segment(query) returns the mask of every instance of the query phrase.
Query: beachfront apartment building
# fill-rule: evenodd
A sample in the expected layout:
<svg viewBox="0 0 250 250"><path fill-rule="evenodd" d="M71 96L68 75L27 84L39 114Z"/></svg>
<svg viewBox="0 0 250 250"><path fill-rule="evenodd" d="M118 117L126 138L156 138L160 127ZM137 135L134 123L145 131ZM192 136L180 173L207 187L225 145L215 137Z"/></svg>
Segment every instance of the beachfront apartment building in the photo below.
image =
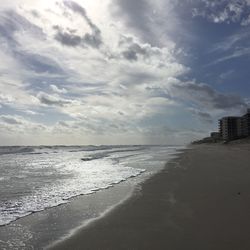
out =
<svg viewBox="0 0 250 250"><path fill-rule="evenodd" d="M244 136L250 136L250 109L248 109L247 113L242 117L243 123L243 132Z"/></svg>
<svg viewBox="0 0 250 250"><path fill-rule="evenodd" d="M248 109L246 114L240 117L236 116L232 116L224 117L219 120L219 132L222 139L226 141L234 140L236 139L245 137L250 136L250 109Z"/></svg>
<svg viewBox="0 0 250 250"><path fill-rule="evenodd" d="M227 141L236 139L241 137L241 118L239 117L230 116L228 117L223 117L223 118L219 120L219 124L220 134L222 138L222 139Z"/></svg>

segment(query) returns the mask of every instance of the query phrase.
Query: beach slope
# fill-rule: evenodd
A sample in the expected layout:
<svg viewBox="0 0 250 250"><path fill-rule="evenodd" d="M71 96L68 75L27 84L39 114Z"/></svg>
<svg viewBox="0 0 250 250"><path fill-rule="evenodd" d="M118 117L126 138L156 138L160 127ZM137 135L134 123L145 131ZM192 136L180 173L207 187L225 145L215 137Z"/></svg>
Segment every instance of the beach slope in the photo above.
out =
<svg viewBox="0 0 250 250"><path fill-rule="evenodd" d="M126 202L99 220L92 223L75 234L70 238L57 245L52 249L160 249L181 250L185 249L220 250L250 249L250 145L214 145L193 146L181 154L179 158L166 164L165 169L142 184L142 188Z"/></svg>

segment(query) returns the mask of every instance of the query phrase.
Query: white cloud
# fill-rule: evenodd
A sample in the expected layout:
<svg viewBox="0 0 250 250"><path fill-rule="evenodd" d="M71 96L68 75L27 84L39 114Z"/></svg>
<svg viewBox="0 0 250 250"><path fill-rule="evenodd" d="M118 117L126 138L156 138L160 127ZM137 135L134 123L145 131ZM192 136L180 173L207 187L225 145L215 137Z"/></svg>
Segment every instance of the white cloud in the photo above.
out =
<svg viewBox="0 0 250 250"><path fill-rule="evenodd" d="M247 30L243 29L242 31L235 33L232 35L228 37L221 42L214 44L212 50L208 52L210 52L227 51L233 49L238 46L240 46L238 45L244 41L248 40L250 36L250 34Z"/></svg>
<svg viewBox="0 0 250 250"><path fill-rule="evenodd" d="M68 91L64 88L58 88L56 85L52 84L51 83L50 87L53 92L61 94L66 94L67 92Z"/></svg>
<svg viewBox="0 0 250 250"><path fill-rule="evenodd" d="M32 134L38 132L45 131L49 128L48 127L42 124L33 122L26 119L20 116L14 115L0 115L0 122L1 126L0 131L4 131L13 134L19 133L21 132L27 134Z"/></svg>
<svg viewBox="0 0 250 250"><path fill-rule="evenodd" d="M25 90L25 86L23 83L23 85L18 81L12 79L12 76L6 75L1 77L0 78L0 86L1 90L0 97L0 102L2 105L6 105L13 108L18 109L25 109L32 106L33 107L39 105L38 99Z"/></svg>
<svg viewBox="0 0 250 250"><path fill-rule="evenodd" d="M248 57L250 54L250 48L239 48L237 49L236 49L228 55L223 56L216 60L215 60L211 63L205 66L207 66L214 65L225 61L241 57Z"/></svg>
<svg viewBox="0 0 250 250"><path fill-rule="evenodd" d="M30 110L26 110L23 112L29 115L42 115L40 113Z"/></svg>
<svg viewBox="0 0 250 250"><path fill-rule="evenodd" d="M216 23L244 23L245 16L250 10L248 4L249 4L247 1L243 0L230 0L232 1L224 0L220 1L212 0L200 0L196 1L192 1L195 6L193 9L193 17L201 16L201 17L205 18L210 21Z"/></svg>
<svg viewBox="0 0 250 250"><path fill-rule="evenodd" d="M114 17L115 17L119 26L118 26L121 30L125 30L125 35L127 30L139 37L142 42L152 44L150 45L161 47L170 47L175 44L172 35L183 31L182 24L181 26L179 20L177 17L174 9L175 5L175 2L170 0L156 0L158 1L149 0L143 1L145 0L129 0L125 1L121 0L113 0L111 3L110 8Z"/></svg>
<svg viewBox="0 0 250 250"><path fill-rule="evenodd" d="M247 16L247 17L242 20L241 25L244 26L248 26L250 23L250 15Z"/></svg>

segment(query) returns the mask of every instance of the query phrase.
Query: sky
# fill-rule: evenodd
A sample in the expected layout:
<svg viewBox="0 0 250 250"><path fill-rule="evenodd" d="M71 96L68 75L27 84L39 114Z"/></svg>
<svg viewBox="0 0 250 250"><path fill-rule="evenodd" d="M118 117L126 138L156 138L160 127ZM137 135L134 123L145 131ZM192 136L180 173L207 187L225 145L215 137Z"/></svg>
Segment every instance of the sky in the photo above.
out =
<svg viewBox="0 0 250 250"><path fill-rule="evenodd" d="M201 138L218 129L218 119L225 115L242 115L250 105L250 42L250 0L65 0L10 0L0 2L0 145L60 145L143 144L182 144Z"/></svg>

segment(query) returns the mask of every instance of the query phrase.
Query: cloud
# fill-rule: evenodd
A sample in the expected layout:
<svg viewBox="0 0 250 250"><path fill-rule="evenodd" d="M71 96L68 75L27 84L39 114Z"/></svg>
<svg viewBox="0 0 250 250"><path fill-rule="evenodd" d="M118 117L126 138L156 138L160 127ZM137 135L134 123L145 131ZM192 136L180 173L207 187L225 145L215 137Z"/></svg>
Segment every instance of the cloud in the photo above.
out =
<svg viewBox="0 0 250 250"><path fill-rule="evenodd" d="M220 79L223 80L223 81L228 79L235 74L235 70L228 70L228 71L221 73L219 76Z"/></svg>
<svg viewBox="0 0 250 250"><path fill-rule="evenodd" d="M75 46L80 46L80 45L84 46L83 38L77 35L71 34L73 33L63 31L61 27L57 26L54 26L54 29L58 31L57 32L55 35L55 39L62 44L66 46L77 47Z"/></svg>
<svg viewBox="0 0 250 250"><path fill-rule="evenodd" d="M4 104L8 104L9 102L9 104L13 102L14 100L14 98L10 95L0 93L0 103Z"/></svg>
<svg viewBox="0 0 250 250"><path fill-rule="evenodd" d="M162 1L140 0L113 0L110 8L114 17L120 22L124 23L127 28L133 32L133 34L139 37L141 41L148 43L156 47L173 46L174 43L172 37L171 39L171 34L178 32L182 30L182 28L175 15L174 9L175 3L170 0Z"/></svg>
<svg viewBox="0 0 250 250"><path fill-rule="evenodd" d="M82 47L89 46L95 48L99 48L102 44L103 43L100 30L92 21L87 14L86 10L80 5L77 3L73 1L64 1L63 3L65 7L66 7L75 13L80 15L85 21L91 29L92 33L87 33L83 35L81 35L75 34L76 30L71 30L73 29L68 28L65 30L61 27L59 25L55 25L52 27L56 30L55 39L62 44L66 46L76 47L77 46L84 46Z"/></svg>
<svg viewBox="0 0 250 250"><path fill-rule="evenodd" d="M56 85L52 84L51 83L50 88L51 90L56 93L61 94L66 94L67 92L68 91L64 88L58 88Z"/></svg>
<svg viewBox="0 0 250 250"><path fill-rule="evenodd" d="M249 14L242 20L241 25L244 26L248 26L250 23L250 14Z"/></svg>
<svg viewBox="0 0 250 250"><path fill-rule="evenodd" d="M212 62L205 66L215 65L216 64L225 62L229 60L243 57L247 58L248 57L250 52L249 49L249 43L250 33L248 29L249 28L243 28L241 27L237 32L233 32L233 34L228 36L224 37L222 41L214 44L212 45L212 49L208 50L208 54L209 54L214 57L215 56L216 58L212 60Z"/></svg>
<svg viewBox="0 0 250 250"><path fill-rule="evenodd" d="M21 116L15 115L0 115L0 134L1 140L0 144L3 145L18 145L22 144L29 145L33 144L40 145L41 139L47 137L50 133L50 128L46 125L28 120Z"/></svg>
<svg viewBox="0 0 250 250"><path fill-rule="evenodd" d="M56 61L49 57L38 54L33 53L29 52L24 52L16 51L15 54L15 58L23 64L23 67L28 70L31 70L37 73L59 74L63 74L65 72L64 71Z"/></svg>
<svg viewBox="0 0 250 250"><path fill-rule="evenodd" d="M30 110L26 110L23 112L29 115L40 115L40 113Z"/></svg>
<svg viewBox="0 0 250 250"><path fill-rule="evenodd" d="M0 96L0 104L1 104L6 107L15 109L20 110L27 109L27 107L32 106L33 108L37 106L38 104L37 98L36 98L25 89L26 86L20 81L14 77L16 77L17 76L10 75L10 77L7 73L7 75L0 76L0 87L1 91Z"/></svg>
<svg viewBox="0 0 250 250"><path fill-rule="evenodd" d="M216 53L219 51L228 51L236 48L240 46L242 46L242 44L244 44L249 40L250 36L250 34L248 30L244 29L239 32L233 34L228 37L227 37L221 42L213 44L212 49L210 52L214 52Z"/></svg>
<svg viewBox="0 0 250 250"><path fill-rule="evenodd" d="M145 36L145 40L151 40L151 35L153 35L153 31L149 25L149 21L148 14L152 12L152 7L148 1L142 0L135 0L137 1L131 0L124 1L122 0L115 0L114 3L116 9L114 9L114 13L115 15L124 17L128 26L132 27L138 31L144 38Z"/></svg>
<svg viewBox="0 0 250 250"><path fill-rule="evenodd" d="M122 51L122 56L126 59L130 61L136 61L138 60L140 56L145 60L146 59L150 59L150 57L157 56L159 56L160 57L163 52L163 51L158 48L152 46L148 44L140 44L138 41L137 43L133 37L123 36L120 38L119 45L119 46Z"/></svg>
<svg viewBox="0 0 250 250"><path fill-rule="evenodd" d="M76 13L80 14L86 21L90 27L91 27L95 34L96 33L101 33L99 29L91 20L88 16L85 9L80 5L76 2L72 1L65 1L63 2L65 6L66 6L70 9Z"/></svg>
<svg viewBox="0 0 250 250"><path fill-rule="evenodd" d="M61 27L55 26L54 27L55 30L56 28L57 32L55 36L55 39L62 44L67 46L71 46L73 47L77 46L84 45L82 38L78 35L74 35L74 34L68 32L64 32Z"/></svg>
<svg viewBox="0 0 250 250"><path fill-rule="evenodd" d="M214 120L213 118L209 113L201 111L198 109L193 108L189 108L189 111L195 116L203 122L211 124L211 122L212 124Z"/></svg>
<svg viewBox="0 0 250 250"><path fill-rule="evenodd" d="M224 0L220 1L212 0L194 0L196 1L192 1L193 5L193 12L192 10L193 17L195 17L199 16L204 18L211 22L216 23L238 23L244 25L248 24L247 23L247 18L250 12L249 4L247 1L243 0L230 0L232 1Z"/></svg>
<svg viewBox="0 0 250 250"><path fill-rule="evenodd" d="M181 82L175 80L170 88L172 92L173 97L178 97L184 100L192 102L201 105L205 108L212 109L219 109L224 110L237 108L243 108L247 106L244 100L240 96L233 94L223 94L218 92L208 85L203 83L198 84L194 82Z"/></svg>
<svg viewBox="0 0 250 250"><path fill-rule="evenodd" d="M4 123L14 125L22 125L23 123L22 119L18 118L20 117L15 116L5 115L1 115L0 117L0 121L2 121Z"/></svg>
<svg viewBox="0 0 250 250"><path fill-rule="evenodd" d="M46 105L49 106L63 106L69 104L73 103L72 102L72 100L68 100L60 97L57 95L50 95L46 93L42 92L40 92L37 96L37 97L40 101L41 103Z"/></svg>
<svg viewBox="0 0 250 250"><path fill-rule="evenodd" d="M91 34L88 33L83 36L77 35L74 34L74 32L68 31L64 31L62 27L56 26L54 26L54 28L57 32L54 37L55 37L55 39L63 45L68 46L75 47L80 46L85 47L86 45L95 48L99 48L99 47L102 43L99 36L98 36Z"/></svg>
<svg viewBox="0 0 250 250"><path fill-rule="evenodd" d="M250 48L244 48L240 47L242 48L238 48L234 50L234 51L227 55L222 56L219 58L206 65L207 66L209 66L224 62L232 59L244 57L249 57L250 53Z"/></svg>
<svg viewBox="0 0 250 250"><path fill-rule="evenodd" d="M1 10L0 13L0 30L1 38L5 39L7 41L12 45L10 46L15 46L19 45L15 38L15 33L18 31L27 32L27 31L31 32L36 33L37 36L44 37L45 35L42 29L36 25L32 23L26 18L18 13L14 10Z"/></svg>

